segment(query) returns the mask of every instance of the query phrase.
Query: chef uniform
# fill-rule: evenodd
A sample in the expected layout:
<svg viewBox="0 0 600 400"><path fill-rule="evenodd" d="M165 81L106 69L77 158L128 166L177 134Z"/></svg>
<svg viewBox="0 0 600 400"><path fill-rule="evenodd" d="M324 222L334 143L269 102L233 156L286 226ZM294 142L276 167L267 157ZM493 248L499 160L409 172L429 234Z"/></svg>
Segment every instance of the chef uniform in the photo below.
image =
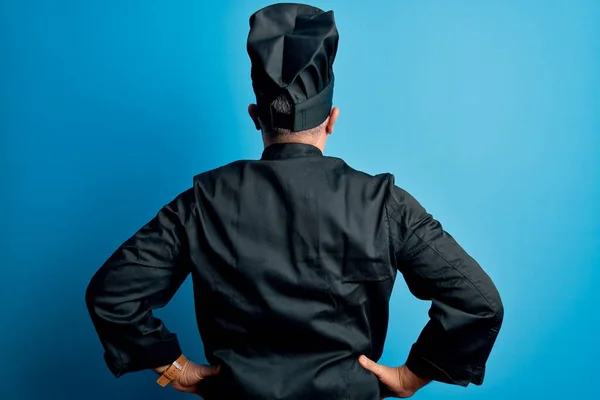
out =
<svg viewBox="0 0 600 400"><path fill-rule="evenodd" d="M237 161L194 177L189 189L179 194L115 251L93 277L86 292L87 307L105 352L106 363L115 376L170 364L182 354L177 337L152 311L165 306L188 276L192 279L198 328L209 365L221 365L221 372L202 381L200 387L205 399L379 400L380 386L375 376L356 362L361 353L376 361L382 356L389 318L403 319L401 304L389 315L389 299L398 275L417 298L431 302L428 321L404 361L413 373L440 382L464 386L483 383L486 362L502 324L503 306L496 287L481 267L416 199L397 185L391 173L372 175L353 169L343 159L324 155L319 148L304 143L277 143L267 146L259 159ZM252 14L247 46L252 64L252 81L262 124L297 131L312 129L325 121L331 109L334 83L333 65L339 38L333 12L298 4L275 4ZM270 105L280 95L288 96L293 106L291 112L281 113Z"/></svg>

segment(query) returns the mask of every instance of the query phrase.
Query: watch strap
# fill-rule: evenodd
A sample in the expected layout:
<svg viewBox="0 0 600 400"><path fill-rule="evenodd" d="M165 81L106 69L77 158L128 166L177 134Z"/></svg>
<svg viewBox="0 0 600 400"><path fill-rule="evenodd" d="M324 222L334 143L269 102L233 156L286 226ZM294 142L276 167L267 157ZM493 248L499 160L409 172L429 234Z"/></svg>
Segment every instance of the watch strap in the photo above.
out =
<svg viewBox="0 0 600 400"><path fill-rule="evenodd" d="M188 361L186 357L183 354L172 363L160 376L157 380L157 382L160 386L164 387L174 380L178 378L185 365Z"/></svg>

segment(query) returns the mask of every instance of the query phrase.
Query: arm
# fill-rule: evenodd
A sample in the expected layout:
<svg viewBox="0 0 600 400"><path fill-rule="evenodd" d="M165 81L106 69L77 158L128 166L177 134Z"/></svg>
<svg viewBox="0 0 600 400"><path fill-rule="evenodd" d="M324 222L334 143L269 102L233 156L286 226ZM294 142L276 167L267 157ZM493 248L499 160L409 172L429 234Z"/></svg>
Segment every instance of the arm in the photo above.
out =
<svg viewBox="0 0 600 400"><path fill-rule="evenodd" d="M153 315L152 311L166 305L189 274L188 252L185 229L183 225L191 212L192 192L188 190L161 209L155 217L118 248L92 278L86 292L86 304L95 328L105 351L105 360L112 373L117 377L129 372L150 369L160 371L177 359L182 354L176 335L170 332L161 321Z"/></svg>
<svg viewBox="0 0 600 400"><path fill-rule="evenodd" d="M484 378L485 366L503 321L503 305L497 289L489 277L479 265L409 193L393 185L388 212L397 265L413 295L420 299L433 302L429 311L430 318L410 352L405 366L418 376L446 383L466 386L470 383L481 385Z"/></svg>

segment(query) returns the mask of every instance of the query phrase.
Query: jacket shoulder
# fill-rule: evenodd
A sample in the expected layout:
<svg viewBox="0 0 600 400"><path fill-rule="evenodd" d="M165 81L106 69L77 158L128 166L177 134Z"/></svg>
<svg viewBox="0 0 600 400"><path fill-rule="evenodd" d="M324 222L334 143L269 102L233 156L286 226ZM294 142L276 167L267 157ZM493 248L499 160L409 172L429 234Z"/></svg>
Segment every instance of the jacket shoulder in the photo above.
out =
<svg viewBox="0 0 600 400"><path fill-rule="evenodd" d="M394 175L388 172L373 174L354 168L342 159L330 157L331 159L336 160L340 163L346 175L354 181L370 186L373 186L382 189L387 189L391 190L395 183L395 179Z"/></svg>
<svg viewBox="0 0 600 400"><path fill-rule="evenodd" d="M193 178L193 182L194 186L205 184L212 180L216 179L217 177L230 174L239 172L246 165L254 160L237 160L213 169L209 170L196 174Z"/></svg>

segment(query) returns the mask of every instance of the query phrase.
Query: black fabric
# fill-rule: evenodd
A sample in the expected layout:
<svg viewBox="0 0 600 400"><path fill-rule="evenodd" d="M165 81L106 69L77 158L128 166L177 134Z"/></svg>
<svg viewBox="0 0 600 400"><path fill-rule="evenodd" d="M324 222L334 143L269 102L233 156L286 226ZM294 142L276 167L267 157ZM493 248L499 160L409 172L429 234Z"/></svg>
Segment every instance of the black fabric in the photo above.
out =
<svg viewBox="0 0 600 400"><path fill-rule="evenodd" d="M340 159L324 156L316 146L289 143L271 145L264 150L260 160L239 161L195 176L192 187L175 198L115 252L94 276L87 290L87 305L104 348L108 365L116 376L175 360L179 351L176 338L152 312L166 304L189 274L192 278L198 327L209 363L222 366L221 374L202 380L201 389L206 399L335 399L379 400L378 380L356 362L360 353L379 360L387 335L390 297L398 270L415 297L431 302L430 319L411 349L406 363L417 373L435 380L463 386L482 383L487 360L502 323L503 305L495 286L479 265L408 192L396 186L392 174L369 175L353 169ZM401 309L390 317L402 320Z"/></svg>
<svg viewBox="0 0 600 400"><path fill-rule="evenodd" d="M337 51L339 37L335 22L333 11L325 12L315 7L301 4L283 3L266 7L253 14L250 18L250 30L247 42L247 49L252 64L251 73L253 88L257 98L258 112L262 123L268 126L299 131L316 127L325 121L332 107L334 82L333 65ZM270 107L271 102L281 95L287 96L293 106L290 114L280 113Z"/></svg>

